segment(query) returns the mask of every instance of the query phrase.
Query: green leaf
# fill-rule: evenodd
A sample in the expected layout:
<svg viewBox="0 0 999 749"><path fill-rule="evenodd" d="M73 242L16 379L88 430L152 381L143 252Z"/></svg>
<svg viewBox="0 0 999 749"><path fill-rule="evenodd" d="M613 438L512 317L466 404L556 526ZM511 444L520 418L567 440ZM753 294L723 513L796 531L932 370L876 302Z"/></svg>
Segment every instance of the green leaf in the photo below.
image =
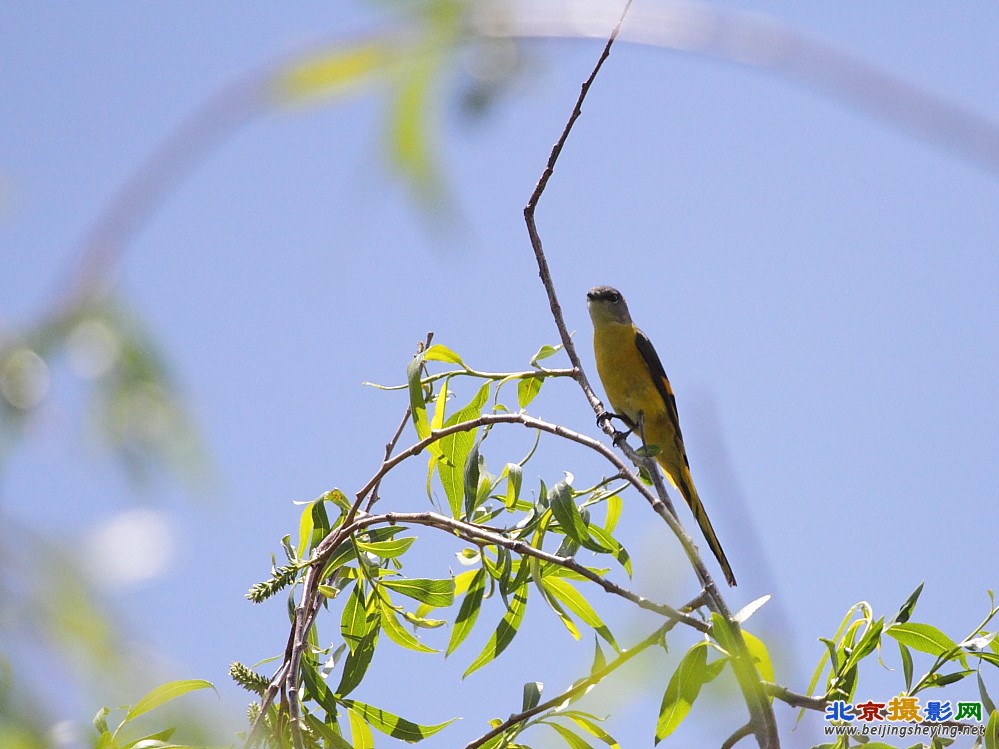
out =
<svg viewBox="0 0 999 749"><path fill-rule="evenodd" d="M581 737L576 734L566 727L554 722L545 720L539 722L547 725L557 732L571 749L593 749L593 747Z"/></svg>
<svg viewBox="0 0 999 749"><path fill-rule="evenodd" d="M384 559L391 558L396 558L404 554L412 545L416 539L415 537L406 537L398 539L393 539L385 541L365 542L359 540L355 540L356 547L361 551L373 554Z"/></svg>
<svg viewBox="0 0 999 749"><path fill-rule="evenodd" d="M857 666L861 660L872 652L879 646L884 625L883 618L870 625L860 641L854 647L845 661L841 670L845 672Z"/></svg>
<svg viewBox="0 0 999 749"><path fill-rule="evenodd" d="M562 480L555 485L548 494L551 504L551 510L564 533L570 538L580 544L590 539L587 527L573 498L572 489L568 481Z"/></svg>
<svg viewBox="0 0 999 749"><path fill-rule="evenodd" d="M361 713L351 707L348 707L348 716L351 729L352 749L374 749L374 738L368 725Z"/></svg>
<svg viewBox="0 0 999 749"><path fill-rule="evenodd" d="M980 696L982 700L983 706L987 713L992 713L996 710L996 706L987 691L983 680L980 673L978 673L977 678Z"/></svg>
<svg viewBox="0 0 999 749"><path fill-rule="evenodd" d="M533 377L522 378L518 382L517 390L518 394L518 403L521 409L525 409L530 402L538 395L543 384L542 377Z"/></svg>
<svg viewBox="0 0 999 749"><path fill-rule="evenodd" d="M215 691L214 685L207 681L198 679L178 680L165 683L151 690L130 709L125 717L124 722L128 721L182 695L195 690L208 689Z"/></svg>
<svg viewBox="0 0 999 749"><path fill-rule="evenodd" d="M578 616L585 624L593 629L611 645L615 650L619 649L612 634L596 612L585 598L572 584L565 580L554 576L548 576L541 579L541 583L547 591L564 604L570 611Z"/></svg>
<svg viewBox="0 0 999 749"><path fill-rule="evenodd" d="M483 467L484 462L479 453L479 444L475 442L466 459L463 476L463 489L465 517L471 518L478 503L480 473Z"/></svg>
<svg viewBox="0 0 999 749"><path fill-rule="evenodd" d="M945 634L931 625L916 623L902 623L893 625L885 630L886 634L913 649L936 656L940 656L950 651L957 649L957 645Z"/></svg>
<svg viewBox="0 0 999 749"><path fill-rule="evenodd" d="M621 749L621 745L617 743L617 740L598 725L591 715L587 715L574 710L570 713L565 713L566 716L579 727L595 736L612 749Z"/></svg>
<svg viewBox="0 0 999 749"><path fill-rule="evenodd" d="M887 626L890 627L896 624L904 624L908 621L913 611L924 586L923 581L918 586L902 605L897 613L887 622Z"/></svg>
<svg viewBox="0 0 999 749"><path fill-rule="evenodd" d="M530 366L537 366L537 362L550 357L559 352L563 348L562 344L558 344L557 346L552 346L545 343L530 360Z"/></svg>
<svg viewBox="0 0 999 749"><path fill-rule="evenodd" d="M324 568L321 579L326 580L337 570L343 566L348 561L356 558L356 550L350 539L346 540L337 547L329 558Z"/></svg>
<svg viewBox="0 0 999 749"><path fill-rule="evenodd" d="M407 377L411 414L418 437L422 440L430 436L430 427L427 415L424 389L421 379L423 371L424 353L419 353L407 364Z"/></svg>
<svg viewBox="0 0 999 749"><path fill-rule="evenodd" d="M742 629L742 635L750 655L754 661L761 678L766 681L771 682L775 682L773 665L766 646L764 642L744 629Z"/></svg>
<svg viewBox="0 0 999 749"><path fill-rule="evenodd" d="M433 579L414 578L410 579L386 580L381 581L381 585L435 608L450 606L454 600L455 583L453 579Z"/></svg>
<svg viewBox="0 0 999 749"><path fill-rule="evenodd" d="M307 551L311 551L327 534L330 529L329 519L323 501L319 499L312 502L305 506L300 519L300 526L299 543L297 549L297 559L303 559Z"/></svg>
<svg viewBox="0 0 999 749"><path fill-rule="evenodd" d="M420 741L437 733L455 721L454 719L435 725L421 725L405 719L385 710L353 700L342 700L343 704L350 710L354 710L372 727L388 735L411 743Z"/></svg>
<svg viewBox="0 0 999 749"><path fill-rule="evenodd" d="M335 691L338 696L342 697L348 694L360 684L371 662L377 642L380 630L380 618L374 617L375 624L359 643L356 648L349 652L344 664L340 682Z"/></svg>
<svg viewBox="0 0 999 749"><path fill-rule="evenodd" d="M606 499L606 516L604 528L608 534L612 534L620 518L623 506L623 500L619 494L613 494Z"/></svg>
<svg viewBox="0 0 999 749"><path fill-rule="evenodd" d="M913 663L910 651L902 642L898 642L903 669L903 673L907 692L912 689Z"/></svg>
<svg viewBox="0 0 999 749"><path fill-rule="evenodd" d="M736 650L735 635L729 622L723 617L715 612L712 612L711 616L712 630L712 634L720 647L730 655Z"/></svg>
<svg viewBox="0 0 999 749"><path fill-rule="evenodd" d="M543 688L542 682L532 681L524 684L523 689L522 709L521 712L525 712L534 708L539 704Z"/></svg>
<svg viewBox="0 0 999 749"><path fill-rule="evenodd" d="M456 364L466 370L469 369L458 354L449 348L441 344L432 344L424 353L424 358L427 360L437 361Z"/></svg>
<svg viewBox="0 0 999 749"><path fill-rule="evenodd" d="M315 661L303 657L300 668L300 675L305 686L303 700L313 700L321 706L327 713L335 715L337 708L335 697L318 671Z"/></svg>
<svg viewBox="0 0 999 749"><path fill-rule="evenodd" d="M373 627L369 622L368 612L362 582L357 582L354 587L344 606L341 616L341 634L353 654Z"/></svg>
<svg viewBox="0 0 999 749"><path fill-rule="evenodd" d="M169 728L154 733L145 735L129 741L121 745L121 749L131 749L136 746L142 744L143 747L158 747L166 745L177 730L174 728Z"/></svg>
<svg viewBox="0 0 999 749"><path fill-rule="evenodd" d="M417 652L434 653L438 651L422 643L399 623L394 610L385 600L378 598L381 626L390 640L403 647Z"/></svg>
<svg viewBox="0 0 999 749"><path fill-rule="evenodd" d="M630 556L625 547L612 536L604 529L599 526L591 524L587 528L592 540L601 547L609 552L621 565L630 579L633 571ZM592 544L586 544L586 548L594 550Z"/></svg>
<svg viewBox="0 0 999 749"><path fill-rule="evenodd" d="M590 674L592 675L600 671L606 667L607 663L606 658L599 644L599 639L594 638L595 646L595 650L594 659L590 669Z"/></svg>
<svg viewBox="0 0 999 749"><path fill-rule="evenodd" d="M311 713L305 713L304 717L310 729L324 740L325 744L324 749L353 749L350 742L343 738L338 732Z"/></svg>
<svg viewBox="0 0 999 749"><path fill-rule="evenodd" d="M506 508L513 509L519 498L522 484L523 474L523 470L522 466L516 463L508 463L505 468L505 472L507 476L507 490L505 500Z"/></svg>
<svg viewBox="0 0 999 749"><path fill-rule="evenodd" d="M937 688L945 686L956 682L962 680L973 673L977 673L972 669L965 670L944 674L935 673L928 677L925 682L925 686Z"/></svg>
<svg viewBox="0 0 999 749"><path fill-rule="evenodd" d="M999 712L992 710L988 722L986 726L984 740L986 749L999 749Z"/></svg>
<svg viewBox="0 0 999 749"><path fill-rule="evenodd" d="M708 676L706 665L707 653L707 644L699 641L682 658L676 670L670 679L661 704L655 737L656 744L671 734L682 722L690 710Z"/></svg>
<svg viewBox="0 0 999 749"><path fill-rule="evenodd" d="M600 727L592 717L576 711L564 714L585 730L613 749L620 749L619 743L609 734Z"/></svg>
<svg viewBox="0 0 999 749"><path fill-rule="evenodd" d="M522 621L525 612L528 595L528 588L525 584L513 590L513 596L508 608L496 629L482 651L464 673L462 678L466 677L493 660L501 654L512 641L516 634Z"/></svg>
<svg viewBox="0 0 999 749"><path fill-rule="evenodd" d="M479 568L471 578L467 593L463 599L458 613L456 617L449 644L446 651L446 655L450 655L465 639L471 631L478 616L485 589L486 574L484 569Z"/></svg>
<svg viewBox="0 0 999 749"><path fill-rule="evenodd" d="M441 438L438 442L441 455L437 462L438 475L446 494L453 517L460 517L464 493L464 475L467 458L476 440L478 428L471 430L452 434ZM490 384L484 383L474 397L465 407L451 415L446 421L445 426L450 426L478 418L488 400Z"/></svg>

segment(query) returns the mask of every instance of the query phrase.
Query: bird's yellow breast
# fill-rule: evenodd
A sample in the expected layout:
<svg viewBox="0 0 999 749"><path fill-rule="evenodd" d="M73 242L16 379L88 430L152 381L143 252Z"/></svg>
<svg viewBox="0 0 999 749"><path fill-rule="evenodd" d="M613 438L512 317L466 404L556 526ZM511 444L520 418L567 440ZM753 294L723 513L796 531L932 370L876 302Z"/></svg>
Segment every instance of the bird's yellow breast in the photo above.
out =
<svg viewBox="0 0 999 749"><path fill-rule="evenodd" d="M603 323L594 327L594 349L598 372L611 406L615 412L637 423L639 411L643 412L646 421L665 409L662 398L653 381L646 364L636 344L636 329L633 324Z"/></svg>

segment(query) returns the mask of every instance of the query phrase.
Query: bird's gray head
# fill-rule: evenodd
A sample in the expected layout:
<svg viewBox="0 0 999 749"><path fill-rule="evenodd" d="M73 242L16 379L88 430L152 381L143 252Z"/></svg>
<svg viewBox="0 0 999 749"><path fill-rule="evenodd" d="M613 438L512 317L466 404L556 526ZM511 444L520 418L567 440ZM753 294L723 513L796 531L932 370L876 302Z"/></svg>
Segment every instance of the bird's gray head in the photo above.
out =
<svg viewBox="0 0 999 749"><path fill-rule="evenodd" d="M630 324L632 320L626 303L622 294L611 286L597 286L590 289L587 295L589 312L594 325L610 323Z"/></svg>

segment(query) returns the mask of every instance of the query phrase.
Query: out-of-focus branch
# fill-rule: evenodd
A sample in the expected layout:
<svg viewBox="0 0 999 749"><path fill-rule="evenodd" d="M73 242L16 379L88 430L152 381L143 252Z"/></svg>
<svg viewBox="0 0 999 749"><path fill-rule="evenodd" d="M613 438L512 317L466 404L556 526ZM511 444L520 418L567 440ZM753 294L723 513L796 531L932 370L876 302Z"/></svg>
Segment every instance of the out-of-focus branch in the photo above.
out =
<svg viewBox="0 0 999 749"><path fill-rule="evenodd" d="M938 146L992 172L999 172L999 121L895 75L768 15L733 10L690 0L647 0L634 9L620 35L620 40L705 56L767 71L813 89ZM616 21L618 10L602 0L548 0L544 2L510 2L477 4L472 20L473 31L482 36L527 38L564 37L606 38L606 30Z"/></svg>

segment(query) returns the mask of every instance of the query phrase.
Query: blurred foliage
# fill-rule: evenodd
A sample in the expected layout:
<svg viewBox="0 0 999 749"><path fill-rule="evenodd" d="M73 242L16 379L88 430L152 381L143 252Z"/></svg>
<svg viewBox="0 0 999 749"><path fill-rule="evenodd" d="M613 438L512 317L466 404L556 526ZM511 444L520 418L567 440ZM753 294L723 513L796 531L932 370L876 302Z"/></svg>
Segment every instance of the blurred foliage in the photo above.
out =
<svg viewBox="0 0 999 749"><path fill-rule="evenodd" d="M13 328L0 328L0 472L51 403L62 399L57 389L69 374L85 385L84 434L96 436L110 450L138 490L160 476L175 476L192 488L203 485L210 464L168 361L130 302L111 283L135 233L149 215L147 207L132 200L135 195L167 196L175 183L175 170L205 156L198 129L169 141L173 150L137 170L132 186L107 206L83 252L68 289L56 292L39 318ZM199 114L212 120L204 132L225 135L240 121L266 110L339 103L345 96L375 92L388 102L381 153L392 172L402 178L423 210L435 210L449 203L436 143L445 96L474 105L459 107L466 114L484 114L517 73L515 44L470 40L463 18L470 4L453 0L383 4L394 21L392 28L361 39L341 39L262 72L254 85L260 96L231 99L226 89ZM0 547L4 548L0 588L4 615L0 620L0 653L39 652L74 666L78 688L104 688L92 676L105 673L110 681L130 684L139 661L130 659L117 618L94 589L79 557L66 556L60 549L78 547L77 529L59 527L58 520L46 524L45 536L6 521L0 525ZM15 664L3 659L3 700L0 706L0 746L50 746L44 696L13 689ZM234 118L226 109L234 100L241 113ZM355 706L349 714L356 717L364 712Z"/></svg>

